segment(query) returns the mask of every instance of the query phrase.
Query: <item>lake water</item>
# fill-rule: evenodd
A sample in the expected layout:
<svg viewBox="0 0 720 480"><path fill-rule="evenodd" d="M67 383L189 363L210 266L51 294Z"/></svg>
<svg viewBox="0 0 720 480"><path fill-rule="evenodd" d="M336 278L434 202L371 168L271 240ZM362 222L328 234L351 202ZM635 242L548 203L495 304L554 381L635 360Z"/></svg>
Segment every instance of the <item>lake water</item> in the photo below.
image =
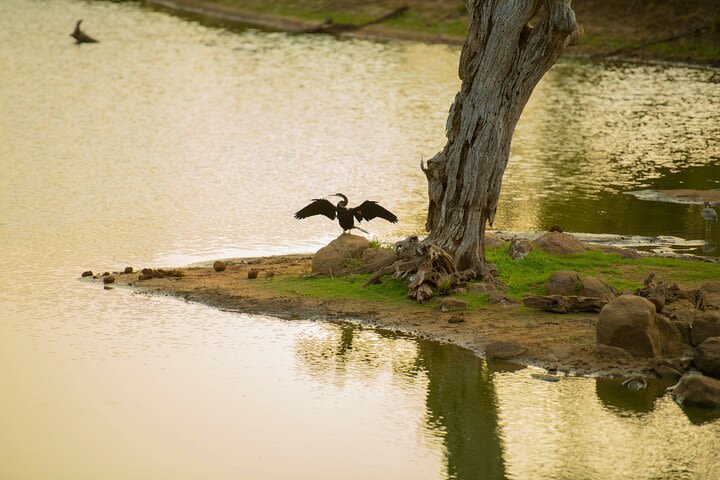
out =
<svg viewBox="0 0 720 480"><path fill-rule="evenodd" d="M313 251L338 234L338 226L320 218L297 222L291 216L311 198L342 191L354 202L374 198L398 214L399 224L370 223L371 234L383 240L422 231L427 186L418 164L442 147L446 112L457 89L457 48L409 43L383 43L221 28L127 2L3 0L0 11L0 247L0 479L399 478L514 479L719 478L720 422L698 411L681 409L657 386L632 394L613 381L571 378L552 384L531 377L537 370L489 364L460 349L340 323L289 321L241 314L79 282L81 271L180 265L221 257ZM507 230L535 230L557 222L571 232L674 236L690 241L683 249L694 253L718 238L717 228L706 238L698 206L641 201L622 192L651 188L720 188L719 74L714 70L563 60L539 85L518 128L495 227ZM76 46L68 35L78 17L101 44Z"/></svg>

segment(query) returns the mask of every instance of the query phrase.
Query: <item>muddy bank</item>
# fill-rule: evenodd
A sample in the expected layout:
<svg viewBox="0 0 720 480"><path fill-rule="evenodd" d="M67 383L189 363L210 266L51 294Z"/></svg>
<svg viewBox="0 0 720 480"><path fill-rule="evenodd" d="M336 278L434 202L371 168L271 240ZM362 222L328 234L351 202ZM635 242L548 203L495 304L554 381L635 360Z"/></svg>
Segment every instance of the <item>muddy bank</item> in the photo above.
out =
<svg viewBox="0 0 720 480"><path fill-rule="evenodd" d="M225 270L217 271L210 265L188 267L157 275L138 273L113 273L114 281L105 288L120 285L150 294L169 295L222 309L252 314L264 314L289 320L298 319L338 320L357 322L368 326L411 334L419 337L457 344L482 355L492 343L495 358L506 358L518 363L537 366L570 375L638 375L649 376L655 363L651 360L604 357L595 352L597 313L554 314L528 309L518 304L491 304L481 308L452 312L443 312L432 306L378 296L359 300L340 296L329 298L277 287L286 279L296 279L311 272L312 255L287 255L227 260ZM255 270L256 278L248 278L250 270ZM103 276L93 281L103 282Z"/></svg>
<svg viewBox="0 0 720 480"><path fill-rule="evenodd" d="M629 2L622 0L576 2L573 7L577 17L585 28L585 37L579 46L568 49L565 55L630 60L675 62L702 65L720 66L720 27L720 8L711 0L693 0L686 2ZM296 32L318 29L329 18L341 25L362 25L370 20L380 18L399 5L381 2L329 1L318 6L317 2L304 1L288 2L280 0L246 0L242 2L233 0L145 0L146 3L227 23L256 26L269 29ZM369 25L359 29L341 29L337 33L347 36L388 40L395 39L461 45L466 35L468 22L467 13L462 5L455 2L439 2L432 0L409 0L401 3L409 7L406 15L392 21Z"/></svg>

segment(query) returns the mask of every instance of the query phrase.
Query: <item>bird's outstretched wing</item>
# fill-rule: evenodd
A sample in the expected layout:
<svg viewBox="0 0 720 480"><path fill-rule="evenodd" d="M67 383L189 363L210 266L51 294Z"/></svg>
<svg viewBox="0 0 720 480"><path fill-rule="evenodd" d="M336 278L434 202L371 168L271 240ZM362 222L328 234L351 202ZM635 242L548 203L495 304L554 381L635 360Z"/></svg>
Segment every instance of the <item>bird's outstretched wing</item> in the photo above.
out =
<svg viewBox="0 0 720 480"><path fill-rule="evenodd" d="M398 220L395 215L380 205L375 201L366 200L360 205L351 209L352 213L358 221L366 220L368 221L377 217L382 218L392 223L396 223Z"/></svg>
<svg viewBox="0 0 720 480"><path fill-rule="evenodd" d="M324 215L332 220L334 220L336 216L336 208L331 202L326 199L313 199L312 203L311 203L297 212L294 216L297 219L302 219L316 215Z"/></svg>

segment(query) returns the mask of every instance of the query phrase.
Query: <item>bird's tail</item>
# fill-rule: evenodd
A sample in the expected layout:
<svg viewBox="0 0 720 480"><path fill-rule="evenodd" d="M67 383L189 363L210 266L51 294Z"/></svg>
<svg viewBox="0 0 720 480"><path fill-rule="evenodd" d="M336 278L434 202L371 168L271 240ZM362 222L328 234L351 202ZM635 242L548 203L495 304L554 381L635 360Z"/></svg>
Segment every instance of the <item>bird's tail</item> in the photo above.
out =
<svg viewBox="0 0 720 480"><path fill-rule="evenodd" d="M367 234L369 234L369 232L359 227L356 226L352 228L359 230L364 233Z"/></svg>

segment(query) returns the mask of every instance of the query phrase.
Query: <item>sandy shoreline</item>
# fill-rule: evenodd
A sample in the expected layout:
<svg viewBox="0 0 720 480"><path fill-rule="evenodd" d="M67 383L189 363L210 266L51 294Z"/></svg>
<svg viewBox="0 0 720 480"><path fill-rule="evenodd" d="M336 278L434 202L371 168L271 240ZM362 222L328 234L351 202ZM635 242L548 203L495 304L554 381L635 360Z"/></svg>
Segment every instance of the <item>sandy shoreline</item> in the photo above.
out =
<svg viewBox="0 0 720 480"><path fill-rule="evenodd" d="M390 302L382 298L361 301L345 298L319 298L292 292L279 292L273 285L285 278L296 278L309 272L313 255L283 255L276 256L227 260L227 270L218 273L210 266L194 266L173 270L183 275L139 280L140 273L114 273L115 285L127 286L138 292L156 295L167 295L229 311L266 315L288 320L307 319L354 322L366 326L408 334L421 338L450 343L469 349L481 356L490 342L512 342L522 347L522 353L504 358L516 363L541 367L560 374L610 376L652 375L653 360L644 359L627 360L602 358L595 353L597 313L556 314L530 310L518 304L499 304L457 312L442 312L428 305L421 305L410 301ZM248 279L248 271L252 268L259 270L258 279ZM273 277L266 277L267 271L273 271ZM93 281L102 282L103 276Z"/></svg>

